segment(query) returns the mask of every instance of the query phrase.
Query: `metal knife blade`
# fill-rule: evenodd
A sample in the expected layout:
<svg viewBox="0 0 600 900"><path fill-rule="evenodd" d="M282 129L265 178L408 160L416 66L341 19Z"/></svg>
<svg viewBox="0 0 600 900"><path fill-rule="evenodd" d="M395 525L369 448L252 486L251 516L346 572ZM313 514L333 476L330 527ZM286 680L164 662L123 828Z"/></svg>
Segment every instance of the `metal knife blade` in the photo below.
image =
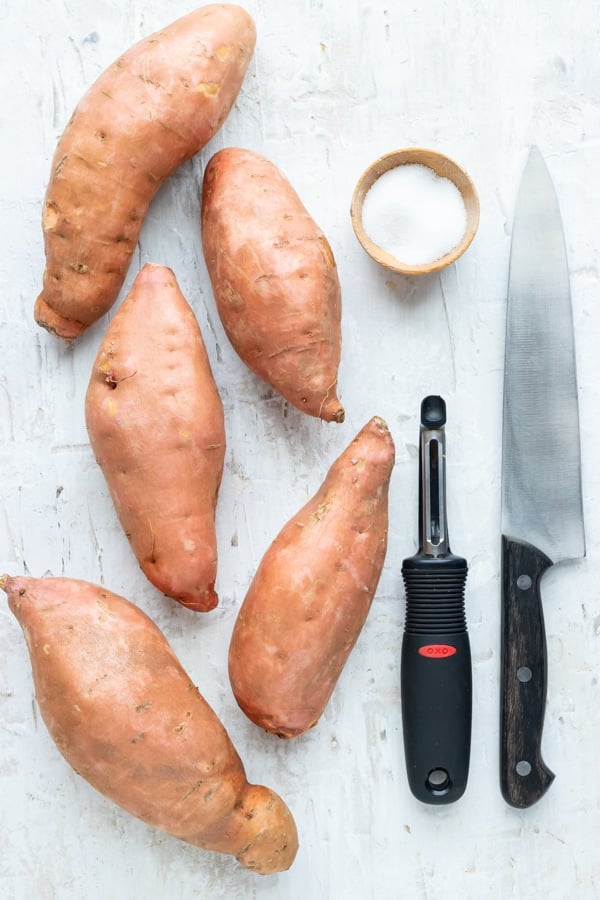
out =
<svg viewBox="0 0 600 900"><path fill-rule="evenodd" d="M519 188L513 223L507 306L503 419L502 475L502 607L500 780L503 796L510 805L526 808L543 796L555 777L542 760L541 743L547 682L547 655L540 587L541 576L553 563L585 556L575 349L568 264L558 200L546 165L537 147L531 148Z"/></svg>

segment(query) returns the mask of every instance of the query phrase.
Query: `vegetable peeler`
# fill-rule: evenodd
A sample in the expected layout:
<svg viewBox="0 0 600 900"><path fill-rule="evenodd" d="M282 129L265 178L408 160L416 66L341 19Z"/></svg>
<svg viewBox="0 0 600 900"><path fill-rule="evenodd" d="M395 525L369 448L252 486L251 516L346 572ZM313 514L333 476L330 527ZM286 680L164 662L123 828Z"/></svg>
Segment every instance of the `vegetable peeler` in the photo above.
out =
<svg viewBox="0 0 600 900"><path fill-rule="evenodd" d="M466 788L470 757L472 698L471 654L466 622L464 596L468 568L466 560L450 552L446 508L446 450L445 439L446 405L441 396L426 396L421 405L419 465L419 552L403 561L402 570L405 589L406 611L401 658L401 698L405 757L409 786L414 796L424 803L440 805L453 802L461 797Z"/></svg>

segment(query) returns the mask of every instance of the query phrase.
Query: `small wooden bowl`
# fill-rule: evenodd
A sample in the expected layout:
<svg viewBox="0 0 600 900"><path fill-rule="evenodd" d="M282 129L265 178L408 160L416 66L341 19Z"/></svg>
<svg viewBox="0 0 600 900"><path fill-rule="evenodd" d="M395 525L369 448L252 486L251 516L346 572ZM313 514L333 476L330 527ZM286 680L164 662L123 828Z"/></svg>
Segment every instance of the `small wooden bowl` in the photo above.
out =
<svg viewBox="0 0 600 900"><path fill-rule="evenodd" d="M478 196L473 182L464 170L450 158L438 152L422 148L408 148L390 152L380 157L365 170L357 182L352 198L350 211L353 228L360 243L366 252L377 262L388 269L401 274L412 275L428 274L439 270L453 263L462 255L472 242L478 228L480 211ZM466 210L466 228L461 239L452 250L436 260L420 265L405 264L373 242L365 232L362 222L362 212L365 196L374 183L382 174L395 167L404 164L422 164L433 170L437 175L451 180L460 191Z"/></svg>

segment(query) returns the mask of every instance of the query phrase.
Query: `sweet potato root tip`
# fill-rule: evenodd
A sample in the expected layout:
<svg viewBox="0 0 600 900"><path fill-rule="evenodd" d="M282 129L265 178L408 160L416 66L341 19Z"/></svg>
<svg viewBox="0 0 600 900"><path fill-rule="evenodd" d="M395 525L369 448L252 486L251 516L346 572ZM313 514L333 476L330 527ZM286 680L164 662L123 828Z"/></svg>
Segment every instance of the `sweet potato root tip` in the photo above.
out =
<svg viewBox="0 0 600 900"><path fill-rule="evenodd" d="M263 726L263 730L274 735L280 739L286 741L290 741L294 738L299 736L307 732L315 727L317 723L317 719L300 728L287 728L280 726L276 728L270 725L268 726Z"/></svg>
<svg viewBox="0 0 600 900"><path fill-rule="evenodd" d="M63 339L68 342L75 340L87 327L87 325L72 319L65 318L55 311L48 305L42 291L36 300L34 308L34 316L36 323L51 333Z"/></svg>
<svg viewBox="0 0 600 900"><path fill-rule="evenodd" d="M324 400L319 412L319 418L325 421L334 422L340 424L344 422L345 418L345 411L334 392L334 395L328 395Z"/></svg>
<svg viewBox="0 0 600 900"><path fill-rule="evenodd" d="M273 791L260 785L249 785L243 796L238 812L239 832L237 839L241 846L235 857L240 863L258 874L267 875L289 869L296 856L298 848L298 836L294 819L282 799Z"/></svg>
<svg viewBox="0 0 600 900"><path fill-rule="evenodd" d="M187 599L184 597L175 597L178 603L188 610L195 612L209 612L217 607L219 600L218 595L214 589L207 590L202 598Z"/></svg>

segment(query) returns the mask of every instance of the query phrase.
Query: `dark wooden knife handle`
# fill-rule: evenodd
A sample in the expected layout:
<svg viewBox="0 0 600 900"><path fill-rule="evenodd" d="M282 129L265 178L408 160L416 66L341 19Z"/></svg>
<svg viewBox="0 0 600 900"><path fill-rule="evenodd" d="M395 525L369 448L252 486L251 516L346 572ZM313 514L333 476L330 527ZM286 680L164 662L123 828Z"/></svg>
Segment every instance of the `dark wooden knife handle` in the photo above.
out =
<svg viewBox="0 0 600 900"><path fill-rule="evenodd" d="M507 803L518 808L529 807L543 796L553 781L554 775L542 761L541 746L547 687L547 652L540 584L543 574L553 563L547 556L532 545L502 536L501 688L500 757L500 777L502 794Z"/></svg>

